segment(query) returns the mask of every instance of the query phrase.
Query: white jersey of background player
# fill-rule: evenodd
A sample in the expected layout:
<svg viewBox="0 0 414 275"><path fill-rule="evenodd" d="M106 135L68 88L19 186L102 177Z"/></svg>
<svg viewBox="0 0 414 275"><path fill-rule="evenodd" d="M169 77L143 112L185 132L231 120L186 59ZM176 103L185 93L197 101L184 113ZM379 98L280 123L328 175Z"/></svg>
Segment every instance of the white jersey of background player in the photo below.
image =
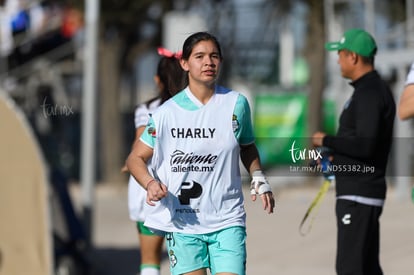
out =
<svg viewBox="0 0 414 275"><path fill-rule="evenodd" d="M145 221L146 213L149 206L145 203L146 197L146 190L141 186L137 183L133 176L130 175L128 185L128 200L129 216L131 220L136 221ZM153 112L161 103L161 98L158 98L147 105L146 103L141 104L136 108L135 113L134 121L136 129L147 125L148 121L149 114Z"/></svg>

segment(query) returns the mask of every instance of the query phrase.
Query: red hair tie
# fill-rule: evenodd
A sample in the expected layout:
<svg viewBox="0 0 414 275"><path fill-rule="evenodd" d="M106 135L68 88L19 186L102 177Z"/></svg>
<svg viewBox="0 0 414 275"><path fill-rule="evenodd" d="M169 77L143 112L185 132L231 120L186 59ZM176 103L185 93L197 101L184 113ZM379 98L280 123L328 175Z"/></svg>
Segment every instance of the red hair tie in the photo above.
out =
<svg viewBox="0 0 414 275"><path fill-rule="evenodd" d="M179 52L174 53L167 49L162 47L158 47L158 54L162 56L170 58L173 57L177 59L180 59L182 56L182 51L177 51Z"/></svg>

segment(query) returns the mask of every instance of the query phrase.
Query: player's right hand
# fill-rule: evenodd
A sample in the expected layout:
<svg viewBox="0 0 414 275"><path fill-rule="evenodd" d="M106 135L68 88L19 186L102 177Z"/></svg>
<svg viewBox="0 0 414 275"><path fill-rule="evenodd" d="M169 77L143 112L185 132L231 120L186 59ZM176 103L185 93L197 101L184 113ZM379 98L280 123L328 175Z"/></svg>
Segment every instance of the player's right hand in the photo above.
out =
<svg viewBox="0 0 414 275"><path fill-rule="evenodd" d="M146 189L147 187L147 194L146 203L152 206L156 206L154 202L160 201L160 200L168 195L168 190L167 186L160 182L156 180L155 180L148 183Z"/></svg>

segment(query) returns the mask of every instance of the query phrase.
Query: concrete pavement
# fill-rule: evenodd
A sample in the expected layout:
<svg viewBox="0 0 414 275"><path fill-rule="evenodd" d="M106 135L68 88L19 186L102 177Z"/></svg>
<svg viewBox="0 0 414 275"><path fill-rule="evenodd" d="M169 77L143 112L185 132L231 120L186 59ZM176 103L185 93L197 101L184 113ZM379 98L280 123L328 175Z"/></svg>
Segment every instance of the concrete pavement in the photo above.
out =
<svg viewBox="0 0 414 275"><path fill-rule="evenodd" d="M259 201L253 203L250 199L248 189L244 188L245 194L247 217L247 247L248 251L247 274L316 275L330 275L334 274L336 231L334 208L335 201L333 187L329 190L320 207L311 231L305 236L300 235L298 230L299 224L306 210L318 191L321 182L314 178L312 183L300 184L301 180L284 184L279 184L283 178L270 179L277 199L277 205L275 213L270 215L264 212ZM127 204L127 183L124 184L97 184L95 197L93 241L95 249L93 262L99 266L97 274L102 275L136 275L139 264L139 245L134 224L128 219ZM397 198L392 187L390 186L387 200L381 220L381 260L384 274L401 275L413 274L414 248L414 204L408 200L402 201ZM76 205L80 204L80 198L79 185L71 185L71 192ZM166 254L162 266L162 275L169 275L168 260Z"/></svg>

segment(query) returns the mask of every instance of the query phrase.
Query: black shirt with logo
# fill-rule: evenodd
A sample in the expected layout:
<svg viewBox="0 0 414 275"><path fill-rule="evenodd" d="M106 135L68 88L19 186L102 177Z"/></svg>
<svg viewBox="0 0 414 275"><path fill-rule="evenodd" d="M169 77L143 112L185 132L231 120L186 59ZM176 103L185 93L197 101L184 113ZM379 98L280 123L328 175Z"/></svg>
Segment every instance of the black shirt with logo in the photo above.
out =
<svg viewBox="0 0 414 275"><path fill-rule="evenodd" d="M355 195L381 199L385 199L386 193L386 185L385 176L388 158L392 143L393 127L396 109L394 99L391 91L388 86L381 78L377 71L373 70L350 84L354 87L354 91L351 97L345 105L339 120L339 127L336 136L326 136L323 141L323 145L331 148L334 152L334 156L332 168L335 174L336 180L336 188L337 196L344 195Z"/></svg>

